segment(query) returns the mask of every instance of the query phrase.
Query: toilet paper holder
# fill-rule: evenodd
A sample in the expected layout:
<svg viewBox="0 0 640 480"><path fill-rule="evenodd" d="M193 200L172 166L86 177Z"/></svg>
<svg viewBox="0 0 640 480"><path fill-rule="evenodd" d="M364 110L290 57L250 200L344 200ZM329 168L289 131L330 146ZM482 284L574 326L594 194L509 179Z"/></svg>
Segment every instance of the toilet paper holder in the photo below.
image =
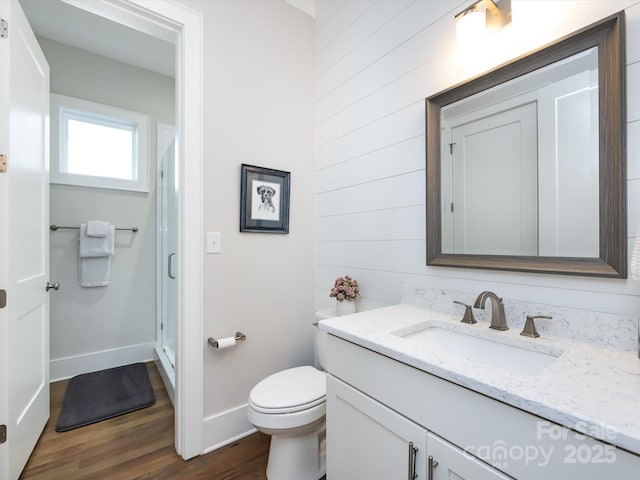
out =
<svg viewBox="0 0 640 480"><path fill-rule="evenodd" d="M237 341L242 341L246 340L246 335L239 331L235 333L235 335L234 339ZM214 348L218 348L219 345L217 340L212 337L209 337L207 341L210 346Z"/></svg>

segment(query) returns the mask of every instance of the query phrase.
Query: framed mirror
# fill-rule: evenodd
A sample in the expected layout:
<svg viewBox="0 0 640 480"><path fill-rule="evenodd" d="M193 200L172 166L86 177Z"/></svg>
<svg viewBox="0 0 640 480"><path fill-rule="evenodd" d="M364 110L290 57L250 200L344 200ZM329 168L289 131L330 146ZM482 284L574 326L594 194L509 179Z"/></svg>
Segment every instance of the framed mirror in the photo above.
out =
<svg viewBox="0 0 640 480"><path fill-rule="evenodd" d="M426 99L427 265L623 278L627 277L626 200L626 113L624 31L624 12L620 12L541 49L464 83L453 87Z"/></svg>

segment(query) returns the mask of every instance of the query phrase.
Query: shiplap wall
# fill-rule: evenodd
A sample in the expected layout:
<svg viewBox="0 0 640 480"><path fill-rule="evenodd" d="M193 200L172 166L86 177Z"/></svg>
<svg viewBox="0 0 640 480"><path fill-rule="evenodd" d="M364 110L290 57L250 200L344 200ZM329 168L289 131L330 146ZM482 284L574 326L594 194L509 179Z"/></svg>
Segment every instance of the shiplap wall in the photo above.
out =
<svg viewBox="0 0 640 480"><path fill-rule="evenodd" d="M473 293L491 289L503 297L631 315L640 315L640 281L427 267L425 263L425 145L424 98L621 10L626 10L627 48L628 156L628 210L629 258L640 218L640 27L640 3L636 0L538 1L513 0L513 24L487 39L485 47L475 52L457 51L454 15L473 2L450 0L318 0L316 30L316 149L315 296L317 309L332 305L328 293L336 276L350 274L359 280L363 296L357 307L362 310L399 302L402 284L455 290Z"/></svg>

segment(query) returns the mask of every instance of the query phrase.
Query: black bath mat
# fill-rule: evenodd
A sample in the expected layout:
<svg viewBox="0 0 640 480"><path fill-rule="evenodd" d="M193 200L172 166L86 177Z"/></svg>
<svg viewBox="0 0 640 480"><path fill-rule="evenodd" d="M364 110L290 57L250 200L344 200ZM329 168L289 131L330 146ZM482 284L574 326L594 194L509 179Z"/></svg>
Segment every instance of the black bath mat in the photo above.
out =
<svg viewBox="0 0 640 480"><path fill-rule="evenodd" d="M150 406L155 403L155 398L145 363L136 363L130 365L122 366L76 376L71 379L67 387L61 412L56 425L56 432L62 432L77 428Z"/></svg>

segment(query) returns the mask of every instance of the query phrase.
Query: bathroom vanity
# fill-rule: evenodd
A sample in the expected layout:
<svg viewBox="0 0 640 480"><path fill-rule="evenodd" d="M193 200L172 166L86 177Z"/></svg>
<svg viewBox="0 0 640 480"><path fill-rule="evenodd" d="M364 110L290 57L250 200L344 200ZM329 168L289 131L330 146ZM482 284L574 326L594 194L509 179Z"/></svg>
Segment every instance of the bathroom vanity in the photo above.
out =
<svg viewBox="0 0 640 480"><path fill-rule="evenodd" d="M640 475L640 361L635 352L621 351L556 337L527 338L520 336L520 325L503 332L489 330L485 319L474 325L462 324L458 316L403 304L319 322L319 356L327 373L327 479L334 480L361 478L385 480L411 478L435 480L454 478L473 479L633 479Z"/></svg>

